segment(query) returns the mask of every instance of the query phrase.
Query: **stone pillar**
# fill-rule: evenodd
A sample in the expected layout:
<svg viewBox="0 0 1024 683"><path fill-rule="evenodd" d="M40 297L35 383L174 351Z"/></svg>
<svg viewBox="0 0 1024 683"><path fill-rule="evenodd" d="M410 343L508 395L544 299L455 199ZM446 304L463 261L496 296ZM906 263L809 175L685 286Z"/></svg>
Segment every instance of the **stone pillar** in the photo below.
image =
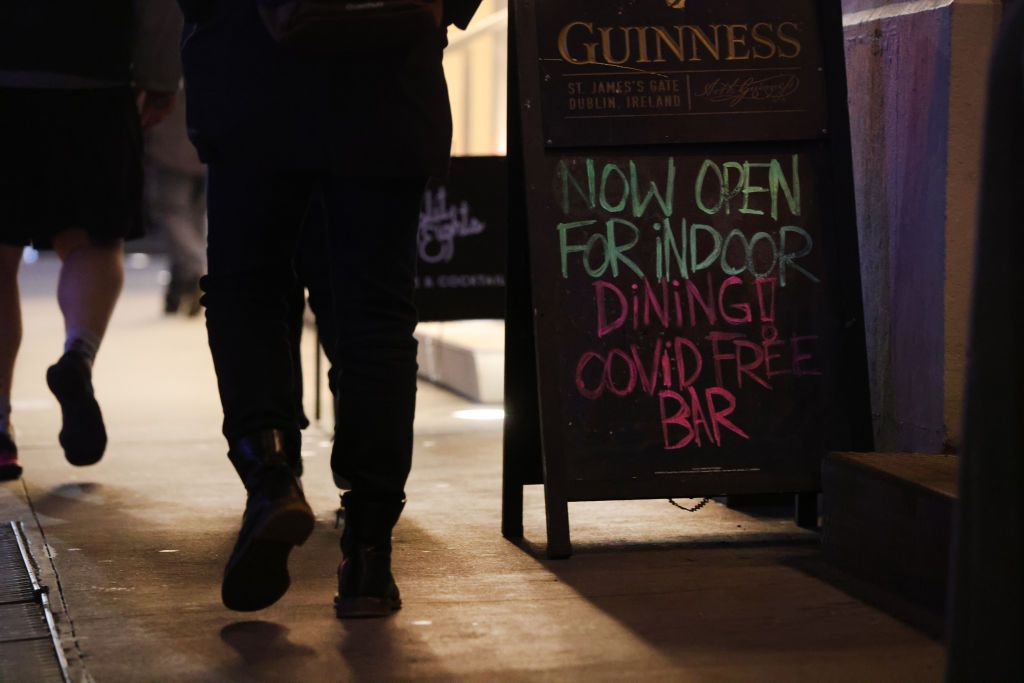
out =
<svg viewBox="0 0 1024 683"><path fill-rule="evenodd" d="M843 0L849 100L872 405L877 451L943 452L955 449L959 443L964 370L987 65L1001 11L1001 0Z"/></svg>

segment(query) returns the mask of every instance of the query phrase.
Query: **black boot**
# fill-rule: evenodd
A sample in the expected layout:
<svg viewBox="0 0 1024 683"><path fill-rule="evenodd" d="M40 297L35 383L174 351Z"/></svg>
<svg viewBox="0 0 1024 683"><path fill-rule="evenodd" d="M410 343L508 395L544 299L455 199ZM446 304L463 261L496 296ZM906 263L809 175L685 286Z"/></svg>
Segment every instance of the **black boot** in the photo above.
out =
<svg viewBox="0 0 1024 683"><path fill-rule="evenodd" d="M94 396L90 363L80 354L72 350L64 353L56 363L48 368L46 378L48 386L59 402L62 413L62 428L59 434L59 441L64 450L66 459L73 465L80 466L95 464L103 456L107 443L107 436L100 408Z"/></svg>
<svg viewBox="0 0 1024 683"><path fill-rule="evenodd" d="M173 315L177 314L181 306L182 300L182 296L184 289L180 272L177 268L172 267L170 271L170 277L165 291L164 306L164 312L168 315Z"/></svg>
<svg viewBox="0 0 1024 683"><path fill-rule="evenodd" d="M364 500L354 492L344 494L345 526L341 540L343 560L338 569L338 593L334 601L337 617L344 618L387 616L401 607L400 593L391 571L391 532L404 507L404 500Z"/></svg>
<svg viewBox="0 0 1024 683"><path fill-rule="evenodd" d="M243 481L249 495L239 536L226 567L222 587L222 601L227 608L240 611L252 611L268 607L282 597L290 585L287 563L291 548L304 543L312 532L314 524L313 514L305 499L297 477L301 470L298 439L288 437L280 430L266 430L238 440L232 444L229 457Z"/></svg>
<svg viewBox="0 0 1024 683"><path fill-rule="evenodd" d="M0 481L14 480L19 478L22 473L22 468L18 460L18 452L13 436L13 430L9 427L7 431L0 431Z"/></svg>

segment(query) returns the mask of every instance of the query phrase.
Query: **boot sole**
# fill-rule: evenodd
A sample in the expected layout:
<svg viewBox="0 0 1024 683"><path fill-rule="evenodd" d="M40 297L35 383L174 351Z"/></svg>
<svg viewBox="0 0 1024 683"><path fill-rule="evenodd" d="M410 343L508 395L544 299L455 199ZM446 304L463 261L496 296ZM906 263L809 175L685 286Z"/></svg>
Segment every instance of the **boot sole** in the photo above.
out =
<svg viewBox="0 0 1024 683"><path fill-rule="evenodd" d="M339 619L352 618L376 618L388 616L401 609L401 598L396 599L366 596L345 598L336 595L334 602L336 615Z"/></svg>
<svg viewBox="0 0 1024 683"><path fill-rule="evenodd" d="M103 456L107 442L107 437L100 407L95 399L85 387L76 385L76 378L68 378L56 364L48 369L46 377L48 386L60 405L62 413L62 428L58 438L69 463L76 466L87 466L97 463Z"/></svg>
<svg viewBox="0 0 1024 683"><path fill-rule="evenodd" d="M10 481L18 479L22 475L23 471L21 465L9 464L0 465L0 481Z"/></svg>
<svg viewBox="0 0 1024 683"><path fill-rule="evenodd" d="M290 578L287 565L292 547L303 545L313 531L314 521L312 510L306 502L300 499L287 501L271 508L250 536L249 541L233 555L226 570L222 588L222 601L227 608L243 612L263 609L273 604L283 596L290 586Z"/></svg>

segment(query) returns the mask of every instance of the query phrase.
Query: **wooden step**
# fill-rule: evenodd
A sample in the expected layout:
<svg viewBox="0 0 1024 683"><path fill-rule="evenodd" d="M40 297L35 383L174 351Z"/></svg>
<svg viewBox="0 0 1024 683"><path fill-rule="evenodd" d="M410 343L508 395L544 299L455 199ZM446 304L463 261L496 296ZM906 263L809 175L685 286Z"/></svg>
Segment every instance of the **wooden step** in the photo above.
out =
<svg viewBox="0 0 1024 683"><path fill-rule="evenodd" d="M832 453L824 459L822 472L823 546L826 557L842 569L938 614L944 613L950 547L957 490L959 459L955 456L895 453Z"/></svg>
<svg viewBox="0 0 1024 683"><path fill-rule="evenodd" d="M459 321L421 323L416 329L415 335L419 343L417 359L420 377L448 388L476 402L487 404L501 404L504 399L504 322L500 320L465 320Z"/></svg>

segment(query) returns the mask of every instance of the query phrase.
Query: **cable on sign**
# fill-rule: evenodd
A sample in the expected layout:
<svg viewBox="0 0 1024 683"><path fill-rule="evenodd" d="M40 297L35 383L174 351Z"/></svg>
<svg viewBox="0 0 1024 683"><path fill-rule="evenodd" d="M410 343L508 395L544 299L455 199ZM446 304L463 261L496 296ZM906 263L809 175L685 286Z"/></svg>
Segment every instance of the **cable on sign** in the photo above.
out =
<svg viewBox="0 0 1024 683"><path fill-rule="evenodd" d="M706 506L711 500L710 496L700 501L696 506L689 508L681 505L671 498L667 499L669 503L678 509L692 513L697 512Z"/></svg>

